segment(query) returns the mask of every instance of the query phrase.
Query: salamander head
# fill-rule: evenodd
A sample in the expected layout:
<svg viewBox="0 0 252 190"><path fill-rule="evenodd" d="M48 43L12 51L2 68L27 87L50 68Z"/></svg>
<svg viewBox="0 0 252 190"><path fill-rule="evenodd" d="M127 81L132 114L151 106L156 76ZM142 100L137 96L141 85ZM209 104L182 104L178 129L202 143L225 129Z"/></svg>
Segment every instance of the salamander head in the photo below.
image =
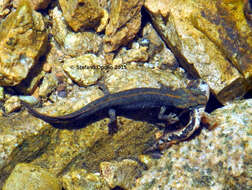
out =
<svg viewBox="0 0 252 190"><path fill-rule="evenodd" d="M207 83L204 81L200 79L198 79L196 80L191 81L188 85L188 87L192 92L195 96L200 95L201 95L205 96L208 101L210 94L210 89Z"/></svg>

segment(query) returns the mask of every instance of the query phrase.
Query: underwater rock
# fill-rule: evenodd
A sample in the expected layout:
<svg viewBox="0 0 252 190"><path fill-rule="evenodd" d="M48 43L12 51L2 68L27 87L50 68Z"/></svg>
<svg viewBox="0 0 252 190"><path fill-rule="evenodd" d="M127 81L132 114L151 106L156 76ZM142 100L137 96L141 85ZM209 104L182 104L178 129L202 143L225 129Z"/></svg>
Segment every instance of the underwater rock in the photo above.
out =
<svg viewBox="0 0 252 190"><path fill-rule="evenodd" d="M207 82L213 92L221 103L225 103L243 95L247 92L251 74L251 59L252 45L251 29L246 22L242 9L243 5L243 1L222 1L221 3L213 1L197 1L189 0L185 1L175 0L168 1L162 0L158 2L151 0L146 0L144 5L150 14L154 24L166 43L173 51L180 60L180 63L194 76L198 76Z"/></svg>
<svg viewBox="0 0 252 190"><path fill-rule="evenodd" d="M17 10L9 15L7 17L0 25L0 85L5 86L13 86L19 84L22 80L26 78L30 70L37 62L39 57L45 53L47 45L47 34L44 23L43 18L41 14L32 10L28 2L24 1Z"/></svg>
<svg viewBox="0 0 252 190"><path fill-rule="evenodd" d="M58 179L54 176L48 172L46 170L39 167L31 164L22 163L17 165L16 166L6 181L3 187L3 190L43 190L47 189L54 190L61 190L62 188L60 183Z"/></svg>

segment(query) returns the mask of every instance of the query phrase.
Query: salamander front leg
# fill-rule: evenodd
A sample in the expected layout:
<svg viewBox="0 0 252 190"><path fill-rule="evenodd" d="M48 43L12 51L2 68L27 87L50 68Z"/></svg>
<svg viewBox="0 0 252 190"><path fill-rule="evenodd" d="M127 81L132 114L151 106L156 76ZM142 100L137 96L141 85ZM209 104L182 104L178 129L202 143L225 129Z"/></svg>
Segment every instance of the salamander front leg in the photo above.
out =
<svg viewBox="0 0 252 190"><path fill-rule="evenodd" d="M167 121L169 126L171 124L172 124L178 121L179 121L179 117L174 113L170 113L167 115L165 114L166 108L167 107L163 106L160 108L160 111L158 115L158 119Z"/></svg>
<svg viewBox="0 0 252 190"><path fill-rule="evenodd" d="M109 134L111 134L111 135L117 132L118 130L117 124L116 111L114 109L110 108L108 112L108 113L110 120L108 125L109 129Z"/></svg>

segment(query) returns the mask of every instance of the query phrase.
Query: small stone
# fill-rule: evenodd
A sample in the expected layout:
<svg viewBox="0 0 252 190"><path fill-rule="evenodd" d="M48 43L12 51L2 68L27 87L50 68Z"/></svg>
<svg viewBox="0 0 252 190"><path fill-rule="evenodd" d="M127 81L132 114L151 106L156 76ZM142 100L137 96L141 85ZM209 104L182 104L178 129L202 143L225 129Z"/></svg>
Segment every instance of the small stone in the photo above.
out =
<svg viewBox="0 0 252 190"><path fill-rule="evenodd" d="M18 96L19 99L28 103L32 105L34 105L38 103L39 101L36 97L32 96Z"/></svg>
<svg viewBox="0 0 252 190"><path fill-rule="evenodd" d="M136 178L140 177L141 173L141 168L139 164L135 161L133 160L126 159L120 162L115 161L113 162L102 162L100 165L101 176L103 177L105 181L109 184L110 188L114 188L118 186L124 189L130 189L134 186Z"/></svg>
<svg viewBox="0 0 252 190"><path fill-rule="evenodd" d="M19 85L15 86L15 89L19 92L23 93L24 94L30 94L34 93L42 79L45 75L45 71L41 71L39 67L37 67L33 69L32 72L30 72L27 78L22 81Z"/></svg>
<svg viewBox="0 0 252 190"><path fill-rule="evenodd" d="M96 28L96 32L103 32L101 31L105 30L106 27L108 23L109 19L109 15L106 9L103 9L103 17L101 18L100 25Z"/></svg>
<svg viewBox="0 0 252 190"><path fill-rule="evenodd" d="M153 159L148 155L139 155L138 157L139 161L146 165L147 167L148 168L149 168L155 164L156 162L157 161Z"/></svg>
<svg viewBox="0 0 252 190"><path fill-rule="evenodd" d="M140 11L144 1L142 0L130 0L126 2L127 1L121 0L117 0L119 1L112 1L111 5L110 20L106 28L104 42L105 42L104 51L107 53L111 52L119 48L120 46L128 44L128 42L132 40L140 29L141 21L141 15Z"/></svg>
<svg viewBox="0 0 252 190"><path fill-rule="evenodd" d="M54 176L48 172L46 170L34 165L22 163L17 165L16 166L9 177L8 178L3 187L3 190L43 190L47 189L54 190L61 190L62 188L60 183L58 179Z"/></svg>
<svg viewBox="0 0 252 190"><path fill-rule="evenodd" d="M18 110L21 108L21 103L18 97L16 96L12 96L6 100L4 104L5 111L6 113L10 113Z"/></svg>
<svg viewBox="0 0 252 190"><path fill-rule="evenodd" d="M13 86L19 84L22 80L26 78L30 70L36 63L38 59L46 50L47 36L42 15L40 13L33 11L28 2L27 1L23 1L21 6L14 12L7 16L7 18L1 23L0 28L0 85L7 86Z"/></svg>
<svg viewBox="0 0 252 190"><path fill-rule="evenodd" d="M51 71L52 67L51 64L47 63L46 62L43 66L43 71L47 72L47 73Z"/></svg>
<svg viewBox="0 0 252 190"><path fill-rule="evenodd" d="M57 79L59 82L59 83L63 83L66 79L66 76L62 70L62 72L60 71L61 72L56 72L55 75Z"/></svg>
<svg viewBox="0 0 252 190"><path fill-rule="evenodd" d="M47 8L47 7L51 1L52 0L29 0L30 3L32 8L35 10L43 9ZM21 4L23 0L14 0L13 3L13 5L16 9L20 4L20 2Z"/></svg>
<svg viewBox="0 0 252 190"><path fill-rule="evenodd" d="M67 88L66 84L62 83L63 84L59 84L56 90L57 91L57 95L60 97L67 97L67 91L66 86Z"/></svg>
<svg viewBox="0 0 252 190"><path fill-rule="evenodd" d="M0 86L0 101L3 101L5 97L4 92L4 88Z"/></svg>
<svg viewBox="0 0 252 190"><path fill-rule="evenodd" d="M78 189L79 190L110 190L109 186L106 183L101 177L92 173L86 173L88 172L84 169L80 169L69 172L62 177L63 188L65 189L72 190Z"/></svg>
<svg viewBox="0 0 252 190"><path fill-rule="evenodd" d="M95 83L102 75L102 66L104 65L103 60L99 57L98 57L93 54L85 54L85 55L74 58L73 58L66 60L63 66L64 71L70 76L70 78L81 86L87 86Z"/></svg>
<svg viewBox="0 0 252 190"><path fill-rule="evenodd" d="M140 43L147 43L148 49L148 53L150 58L149 61L152 64L160 68L164 67L169 69L174 70L179 67L179 65L173 53L167 48L165 44L156 31L153 27L151 23L148 23L144 26L142 34L143 38L140 39Z"/></svg>
<svg viewBox="0 0 252 190"><path fill-rule="evenodd" d="M11 5L11 1L9 0L3 0L1 1L0 2L0 18L5 16L10 12L9 8Z"/></svg>
<svg viewBox="0 0 252 190"><path fill-rule="evenodd" d="M64 22L64 18L62 14L62 13L57 6L51 11L50 15L52 18L53 22L52 29L52 33L54 37L54 38L59 45L64 46L64 42L67 34L68 34L69 31L68 31L66 23Z"/></svg>
<svg viewBox="0 0 252 190"><path fill-rule="evenodd" d="M65 52L66 54L71 56L74 57L82 55L86 53L97 53L99 50L102 44L102 39L99 35L92 32L88 32L76 33L71 32L67 34L65 39L64 40L64 46Z"/></svg>
<svg viewBox="0 0 252 190"><path fill-rule="evenodd" d="M71 28L75 31L77 31L82 28L82 29L86 29L93 28L99 25L99 24L104 13L102 8L100 7L99 6L97 0L79 0L75 1L71 0L70 1L66 0L59 0L60 5L65 19Z"/></svg>
<svg viewBox="0 0 252 190"><path fill-rule="evenodd" d="M132 62L146 62L148 59L148 54L147 49L149 48L145 47L142 47L142 46L140 47L131 49L126 51L121 55L117 56L113 61L113 65L117 65L115 64L118 63L118 59L119 59L123 62L120 63L120 60L119 62L120 64L124 63L124 64Z"/></svg>
<svg viewBox="0 0 252 190"><path fill-rule="evenodd" d="M44 97L45 97L49 94L54 90L55 90L58 83L56 76L54 74L50 73L51 74L46 74L43 80L41 86L40 84L39 92L39 96Z"/></svg>

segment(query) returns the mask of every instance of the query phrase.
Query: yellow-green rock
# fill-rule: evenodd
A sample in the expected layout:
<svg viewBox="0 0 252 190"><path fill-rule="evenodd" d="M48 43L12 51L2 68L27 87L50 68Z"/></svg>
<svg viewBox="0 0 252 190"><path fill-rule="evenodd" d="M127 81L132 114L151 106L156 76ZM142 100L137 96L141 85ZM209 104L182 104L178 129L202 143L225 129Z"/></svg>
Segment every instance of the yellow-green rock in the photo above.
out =
<svg viewBox="0 0 252 190"><path fill-rule="evenodd" d="M22 163L23 164L18 164L12 172L11 174L6 181L3 187L3 190L47 190L45 189L52 190L61 190L62 188L60 183L58 179L53 175L46 171L46 170L34 165Z"/></svg>
<svg viewBox="0 0 252 190"><path fill-rule="evenodd" d="M221 51L226 58L242 73L246 80L248 80L252 85L252 29L245 17L244 12L245 0L223 0L221 1L214 1L213 0L214 4L205 9L201 11L200 15L195 15L193 19L193 24L196 28L207 36Z"/></svg>
<svg viewBox="0 0 252 190"><path fill-rule="evenodd" d="M4 104L5 111L6 113L10 113L16 111L21 108L21 104L17 96L12 96L6 100Z"/></svg>
<svg viewBox="0 0 252 190"><path fill-rule="evenodd" d="M141 167L138 162L128 159L126 159L119 162L113 161L115 162L102 162L100 165L101 176L103 177L105 181L109 184L110 188L115 188L116 186L120 187L124 189L131 189L135 184L137 178L140 177L141 173Z"/></svg>
<svg viewBox="0 0 252 190"><path fill-rule="evenodd" d="M20 7L14 12L7 16L7 18L1 23L0 28L0 85L5 86L11 86L19 84L22 80L26 78L29 71L36 63L38 59L46 50L47 34L45 30L44 22L41 14L33 11L28 2L23 1Z"/></svg>
<svg viewBox="0 0 252 190"><path fill-rule="evenodd" d="M69 25L74 31L78 31L81 28L93 28L99 25L100 21L103 16L104 13L102 8L100 7L99 6L97 0L59 0L60 5L65 19Z"/></svg>
<svg viewBox="0 0 252 190"><path fill-rule="evenodd" d="M110 190L109 186L107 184L104 179L103 179L98 175L92 173L88 173L85 169L76 169L78 170L71 171L66 173L62 178L63 188L69 190Z"/></svg>
<svg viewBox="0 0 252 190"><path fill-rule="evenodd" d="M51 1L52 0L27 0L30 2L31 6L34 10L44 9L47 8L47 7ZM22 3L23 0L13 0L13 5L14 7L18 7L20 3Z"/></svg>
<svg viewBox="0 0 252 190"><path fill-rule="evenodd" d="M31 160L35 158L41 150L47 146L50 141L50 135L56 130L48 126L48 124L40 120L36 120L29 114L25 111L18 114L12 114L7 117L1 116L0 120L1 125L0 130L0 189L1 189L3 184L17 163L26 161L27 160Z"/></svg>
<svg viewBox="0 0 252 190"><path fill-rule="evenodd" d="M0 1L0 19L5 16L10 12L10 9L9 9L11 5L11 1L9 0L5 1Z"/></svg>
<svg viewBox="0 0 252 190"><path fill-rule="evenodd" d="M176 54L184 68L191 72L192 75L200 77L206 81L210 87L212 91L223 104L237 97L244 95L251 86L248 86L251 76L251 65L252 40L251 29L246 22L243 11L243 1L226 1L184 0L172 0L168 1L164 0L157 1L153 0L145 0L145 6L151 15L154 24L159 32L163 37L167 44Z"/></svg>
<svg viewBox="0 0 252 190"><path fill-rule="evenodd" d="M52 11L53 26L52 27L52 33L56 41L63 49L65 54L74 57L82 55L86 53L93 53L97 54L100 49L101 49L102 43L102 39L97 33L91 32L72 32L67 25L63 18L62 13L56 6Z"/></svg>
<svg viewBox="0 0 252 190"><path fill-rule="evenodd" d="M134 38L137 32L139 31L141 23L141 15L140 11L143 4L143 0L131 0L127 1L121 0L111 1L111 3L110 20L106 28L105 34L106 34L104 41L105 41L104 51L107 52L111 52L119 48L120 46L125 45Z"/></svg>
<svg viewBox="0 0 252 190"><path fill-rule="evenodd" d="M70 76L70 78L81 86L86 86L94 84L101 78L103 70L104 64L104 60L103 60L99 57L93 54L86 54L78 57L72 58L66 60L63 66L64 71Z"/></svg>

